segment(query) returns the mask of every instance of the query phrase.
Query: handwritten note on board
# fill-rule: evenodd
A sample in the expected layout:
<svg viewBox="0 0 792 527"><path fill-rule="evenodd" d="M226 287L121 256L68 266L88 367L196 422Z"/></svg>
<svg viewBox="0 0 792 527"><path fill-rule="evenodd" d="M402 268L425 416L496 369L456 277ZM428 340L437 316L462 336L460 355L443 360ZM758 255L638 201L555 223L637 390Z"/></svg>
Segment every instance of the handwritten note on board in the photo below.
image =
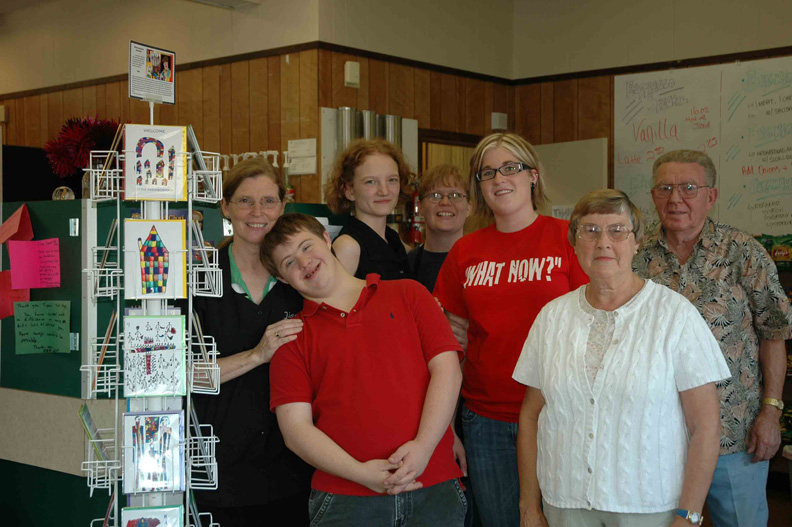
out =
<svg viewBox="0 0 792 527"><path fill-rule="evenodd" d="M26 205L22 204L0 227L0 244L10 239L26 241L33 239L33 232L30 220L29 212Z"/></svg>
<svg viewBox="0 0 792 527"><path fill-rule="evenodd" d="M22 289L60 287L60 269L59 242L57 238L43 240L31 241L9 241L8 243L12 282L12 289Z"/></svg>
<svg viewBox="0 0 792 527"><path fill-rule="evenodd" d="M35 301L33 302L16 302L15 307L15 328L16 354L57 353L70 353L69 338L70 308L70 301Z"/></svg>
<svg viewBox="0 0 792 527"><path fill-rule="evenodd" d="M0 319L14 315L14 302L26 302L30 300L30 294L29 289L19 289L15 290L11 288L11 271L2 271L0 274Z"/></svg>

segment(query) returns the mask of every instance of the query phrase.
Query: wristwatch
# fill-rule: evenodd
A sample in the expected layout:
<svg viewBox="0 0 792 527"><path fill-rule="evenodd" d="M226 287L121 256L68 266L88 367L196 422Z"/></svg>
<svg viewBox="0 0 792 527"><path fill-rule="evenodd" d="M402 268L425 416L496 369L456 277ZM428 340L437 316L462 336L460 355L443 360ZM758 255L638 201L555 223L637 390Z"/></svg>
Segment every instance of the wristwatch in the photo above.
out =
<svg viewBox="0 0 792 527"><path fill-rule="evenodd" d="M781 411L783 412L784 408L784 404L782 400L771 398L764 398L762 402L763 405L769 405L773 406L777 408Z"/></svg>
<svg viewBox="0 0 792 527"><path fill-rule="evenodd" d="M693 525L701 526L703 522L703 516L701 513L682 509L677 509L676 514L692 524Z"/></svg>

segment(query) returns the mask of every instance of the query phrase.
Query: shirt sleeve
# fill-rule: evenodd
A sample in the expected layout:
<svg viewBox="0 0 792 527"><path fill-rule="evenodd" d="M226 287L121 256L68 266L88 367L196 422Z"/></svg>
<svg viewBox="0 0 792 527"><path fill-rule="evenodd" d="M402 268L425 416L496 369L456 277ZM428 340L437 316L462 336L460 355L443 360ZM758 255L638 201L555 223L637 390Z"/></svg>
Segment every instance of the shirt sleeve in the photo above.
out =
<svg viewBox="0 0 792 527"><path fill-rule="evenodd" d="M747 255L741 279L741 284L748 297L750 308L752 312L755 330L759 338L763 340L784 340L792 338L792 312L789 301L784 292L779 280L776 265L759 242L750 236L747 243Z"/></svg>
<svg viewBox="0 0 792 527"><path fill-rule="evenodd" d="M292 341L282 346L275 354L270 363L270 410L274 412L277 407L285 404L297 402L313 403L313 392L310 377L305 360L296 341Z"/></svg>
<svg viewBox="0 0 792 527"><path fill-rule="evenodd" d="M542 390L541 377L541 366L543 361L540 355L543 348L542 344L545 340L542 336L543 330L547 317L547 305L540 312L534 322L524 343L523 347L512 376L514 380L524 385L533 387Z"/></svg>
<svg viewBox="0 0 792 527"><path fill-rule="evenodd" d="M425 360L427 363L438 354L449 351L457 351L460 362L464 357L464 353L453 333L447 319L435 300L425 287L413 281L406 281L405 285L408 289L413 309L413 313L421 344Z"/></svg>
<svg viewBox="0 0 792 527"><path fill-rule="evenodd" d="M464 300L464 290L463 286L465 278L458 265L460 243L458 241L452 248L445 260L438 275L433 292L434 296L437 297L445 310L450 312L465 319L469 319L469 317Z"/></svg>
<svg viewBox="0 0 792 527"><path fill-rule="evenodd" d="M731 374L722 352L709 327L694 306L686 299L682 298L681 306L676 311L676 316L670 317L669 321L673 326L680 325L680 337L676 348L672 351L676 386L678 391L683 391L729 378Z"/></svg>

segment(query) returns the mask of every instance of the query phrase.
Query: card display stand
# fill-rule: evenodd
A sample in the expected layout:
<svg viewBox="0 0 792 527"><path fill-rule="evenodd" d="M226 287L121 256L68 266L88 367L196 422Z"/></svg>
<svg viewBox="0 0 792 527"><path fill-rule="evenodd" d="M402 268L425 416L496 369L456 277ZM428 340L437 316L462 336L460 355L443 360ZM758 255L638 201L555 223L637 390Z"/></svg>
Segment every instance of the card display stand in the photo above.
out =
<svg viewBox="0 0 792 527"><path fill-rule="evenodd" d="M222 198L222 173L219 154L199 151L194 141L190 141L190 151L174 153L185 169L187 214L184 227L185 248L175 248L185 261L186 311L182 311L187 323L182 342L176 344L183 350L187 379L187 397L129 397L123 409L124 377L124 318L128 302L140 305L143 316L154 317L169 313L171 298L139 298L133 301L125 292L125 283L142 270L123 263L126 251L139 251L138 247L126 247L124 241L124 219L121 204L125 199L124 178L125 160L135 152L92 151L87 171L90 182L90 207L116 205L115 225L104 245L91 248L90 267L85 270L91 302L114 302L115 308L107 328L98 327L99 336L93 339L82 371L87 373L88 399L103 398L115 399L116 416L112 427L99 429L101 439L86 439L86 460L82 463L90 493L100 488L117 497L109 506L107 516L93 521L92 526L119 527L120 508L126 503L130 506L159 506L184 505L185 525L218 527L209 513L200 513L190 499L192 489L211 490L218 486L215 450L218 440L211 425L199 424L191 407L191 393L218 394L220 387L220 369L217 363L218 352L214 338L201 332L192 309L192 296L222 297L222 272L219 267L217 250L204 244L202 233L193 220L193 203L217 204ZM183 411L184 420L183 435L178 445L169 446L184 457L185 491L150 492L122 495L123 459L132 445L123 444L122 411L135 412L164 412ZM169 201L140 201L140 219L155 222L168 220Z"/></svg>

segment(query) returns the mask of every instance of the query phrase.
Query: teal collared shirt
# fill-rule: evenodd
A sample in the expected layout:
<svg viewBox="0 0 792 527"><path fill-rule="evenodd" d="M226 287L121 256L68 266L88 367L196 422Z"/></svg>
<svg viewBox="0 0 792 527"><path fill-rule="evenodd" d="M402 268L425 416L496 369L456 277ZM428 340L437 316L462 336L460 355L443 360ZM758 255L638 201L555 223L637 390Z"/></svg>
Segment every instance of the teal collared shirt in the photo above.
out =
<svg viewBox="0 0 792 527"><path fill-rule="evenodd" d="M228 252L230 264L230 279L233 290L240 294L244 294L248 300L253 301L252 297L239 269L236 265L232 250L233 246L233 241L228 248ZM277 280L274 277L270 276L264 290L264 298L275 284Z"/></svg>

